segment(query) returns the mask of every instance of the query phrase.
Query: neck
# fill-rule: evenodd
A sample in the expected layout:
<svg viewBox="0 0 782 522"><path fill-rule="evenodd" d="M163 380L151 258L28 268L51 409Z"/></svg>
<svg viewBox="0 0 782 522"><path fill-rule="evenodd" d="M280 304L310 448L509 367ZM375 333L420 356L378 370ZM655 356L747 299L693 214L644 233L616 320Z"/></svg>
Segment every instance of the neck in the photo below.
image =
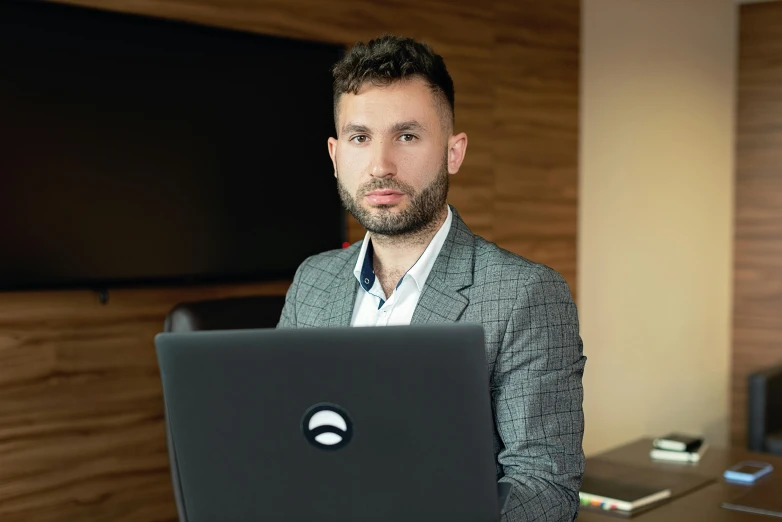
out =
<svg viewBox="0 0 782 522"><path fill-rule="evenodd" d="M403 274L412 267L425 250L447 218L448 210L446 205L433 221L422 229L409 234L389 236L370 233L374 254L373 260L375 272L382 277L386 274L399 273Z"/></svg>

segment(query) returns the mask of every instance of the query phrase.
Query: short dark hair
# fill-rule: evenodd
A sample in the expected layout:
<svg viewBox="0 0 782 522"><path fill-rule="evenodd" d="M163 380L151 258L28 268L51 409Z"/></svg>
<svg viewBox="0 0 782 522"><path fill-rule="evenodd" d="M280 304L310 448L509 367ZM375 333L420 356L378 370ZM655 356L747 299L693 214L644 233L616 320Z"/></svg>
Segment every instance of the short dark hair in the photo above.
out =
<svg viewBox="0 0 782 522"><path fill-rule="evenodd" d="M342 59L333 66L332 71L334 80L333 87L334 116L336 125L338 103L343 93L357 94L364 83L369 82L375 85L385 86L399 80L419 77L426 81L434 94L439 97L445 111L451 114L443 114L443 119L453 125L454 119L454 88L453 81L446 68L443 58L435 53L428 45L409 38L390 35L384 35L367 43L359 42L349 49Z"/></svg>

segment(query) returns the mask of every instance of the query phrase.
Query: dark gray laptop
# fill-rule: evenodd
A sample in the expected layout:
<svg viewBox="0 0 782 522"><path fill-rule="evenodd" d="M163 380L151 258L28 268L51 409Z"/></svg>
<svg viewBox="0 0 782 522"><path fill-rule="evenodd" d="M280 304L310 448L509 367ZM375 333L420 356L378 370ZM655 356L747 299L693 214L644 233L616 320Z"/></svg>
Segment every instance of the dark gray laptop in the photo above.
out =
<svg viewBox="0 0 782 522"><path fill-rule="evenodd" d="M364 522L497 522L499 514L490 399L482 326L450 324L356 328L216 331L160 334L155 339L163 384L173 476L181 520L191 522L209 521Z"/></svg>

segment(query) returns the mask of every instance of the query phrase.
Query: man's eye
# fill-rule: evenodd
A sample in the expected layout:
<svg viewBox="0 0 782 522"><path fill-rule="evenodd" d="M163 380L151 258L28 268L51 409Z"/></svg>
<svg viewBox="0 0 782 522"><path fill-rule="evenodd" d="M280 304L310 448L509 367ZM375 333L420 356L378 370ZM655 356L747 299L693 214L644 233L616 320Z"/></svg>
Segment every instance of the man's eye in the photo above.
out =
<svg viewBox="0 0 782 522"><path fill-rule="evenodd" d="M351 138L351 141L353 141L357 143L365 143L368 139L368 137L364 135L359 135Z"/></svg>
<svg viewBox="0 0 782 522"><path fill-rule="evenodd" d="M403 134L400 136L400 140L405 142L409 142L413 141L418 138L415 135L411 134Z"/></svg>

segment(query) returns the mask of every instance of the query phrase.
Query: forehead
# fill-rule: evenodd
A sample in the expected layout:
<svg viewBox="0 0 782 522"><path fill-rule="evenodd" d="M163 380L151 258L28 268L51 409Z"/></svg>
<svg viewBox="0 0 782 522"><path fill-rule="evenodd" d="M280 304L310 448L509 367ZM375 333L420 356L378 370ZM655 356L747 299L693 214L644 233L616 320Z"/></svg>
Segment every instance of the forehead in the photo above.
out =
<svg viewBox="0 0 782 522"><path fill-rule="evenodd" d="M383 124L414 120L424 123L431 123L438 119L437 104L436 97L429 86L423 79L413 78L393 82L389 85L379 86L366 81L357 94L345 93L339 98L338 115L340 128L346 122L357 123L369 126L382 126Z"/></svg>

